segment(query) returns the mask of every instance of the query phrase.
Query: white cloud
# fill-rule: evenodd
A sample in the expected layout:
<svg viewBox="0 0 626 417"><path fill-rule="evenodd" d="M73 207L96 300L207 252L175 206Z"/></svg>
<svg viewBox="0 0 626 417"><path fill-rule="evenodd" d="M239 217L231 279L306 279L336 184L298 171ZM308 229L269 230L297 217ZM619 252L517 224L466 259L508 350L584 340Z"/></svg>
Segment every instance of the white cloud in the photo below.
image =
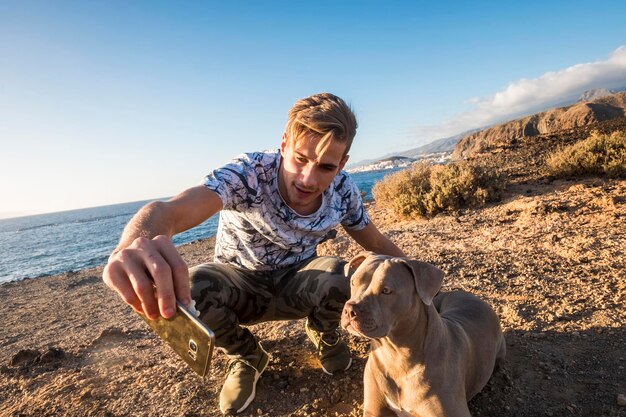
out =
<svg viewBox="0 0 626 417"><path fill-rule="evenodd" d="M535 79L522 79L509 85L505 88L491 96L482 98L470 98L467 102L473 106L471 110L456 115L451 119L435 126L426 126L418 127L416 132L419 137L433 139L451 136L468 130L490 125L507 120L546 109L557 104L574 100L587 90L598 88L620 88L626 86L626 46L621 46L611 53L607 60L579 64L554 72L548 72Z"/></svg>

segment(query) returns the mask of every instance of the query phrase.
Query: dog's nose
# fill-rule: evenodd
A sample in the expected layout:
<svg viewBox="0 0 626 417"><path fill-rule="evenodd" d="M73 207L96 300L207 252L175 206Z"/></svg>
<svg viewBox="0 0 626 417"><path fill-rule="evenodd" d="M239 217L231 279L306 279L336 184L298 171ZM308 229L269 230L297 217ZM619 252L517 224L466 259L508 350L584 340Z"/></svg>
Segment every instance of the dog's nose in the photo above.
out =
<svg viewBox="0 0 626 417"><path fill-rule="evenodd" d="M345 304L344 309L344 313L348 315L351 319L357 316L357 310L356 305L353 301L349 301Z"/></svg>

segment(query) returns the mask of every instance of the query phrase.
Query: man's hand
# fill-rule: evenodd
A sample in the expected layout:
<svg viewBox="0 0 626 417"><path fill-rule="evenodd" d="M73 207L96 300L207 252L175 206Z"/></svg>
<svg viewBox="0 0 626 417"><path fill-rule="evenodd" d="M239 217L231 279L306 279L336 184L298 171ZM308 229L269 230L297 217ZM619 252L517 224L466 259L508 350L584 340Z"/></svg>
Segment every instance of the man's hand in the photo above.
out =
<svg viewBox="0 0 626 417"><path fill-rule="evenodd" d="M153 320L161 316L169 318L175 314L177 299L184 305L189 305L191 300L188 268L168 236L160 235L150 239L142 237L137 238L127 247L112 255L104 269L103 279L106 284L120 295L122 299L136 311L144 314L149 318Z"/></svg>

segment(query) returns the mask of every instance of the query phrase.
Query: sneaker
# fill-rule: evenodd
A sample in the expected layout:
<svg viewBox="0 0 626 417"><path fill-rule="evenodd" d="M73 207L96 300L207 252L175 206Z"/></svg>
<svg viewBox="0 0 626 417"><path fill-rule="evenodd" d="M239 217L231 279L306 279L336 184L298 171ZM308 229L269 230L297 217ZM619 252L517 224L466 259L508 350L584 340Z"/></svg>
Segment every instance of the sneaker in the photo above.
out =
<svg viewBox="0 0 626 417"><path fill-rule="evenodd" d="M331 375L338 371L344 371L350 368L352 361L351 355L349 349L336 330L329 332L320 332L310 328L308 319L304 327L309 338L314 344L320 357L322 368L325 373Z"/></svg>
<svg viewBox="0 0 626 417"><path fill-rule="evenodd" d="M223 414L227 415L231 415L239 413L246 409L255 397L257 381L269 362L269 356L259 343L256 350L253 353L242 358L236 358L230 361L228 367L227 376L222 388L220 395L220 409Z"/></svg>

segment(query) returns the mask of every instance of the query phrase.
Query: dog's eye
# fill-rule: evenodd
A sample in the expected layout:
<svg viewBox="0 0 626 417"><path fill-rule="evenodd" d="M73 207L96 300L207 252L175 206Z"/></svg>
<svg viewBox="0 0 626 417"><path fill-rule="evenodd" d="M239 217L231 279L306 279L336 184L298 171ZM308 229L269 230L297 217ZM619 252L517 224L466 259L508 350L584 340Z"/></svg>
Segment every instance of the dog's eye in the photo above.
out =
<svg viewBox="0 0 626 417"><path fill-rule="evenodd" d="M382 292L382 294L390 294L392 293L391 289L387 287L383 287Z"/></svg>

